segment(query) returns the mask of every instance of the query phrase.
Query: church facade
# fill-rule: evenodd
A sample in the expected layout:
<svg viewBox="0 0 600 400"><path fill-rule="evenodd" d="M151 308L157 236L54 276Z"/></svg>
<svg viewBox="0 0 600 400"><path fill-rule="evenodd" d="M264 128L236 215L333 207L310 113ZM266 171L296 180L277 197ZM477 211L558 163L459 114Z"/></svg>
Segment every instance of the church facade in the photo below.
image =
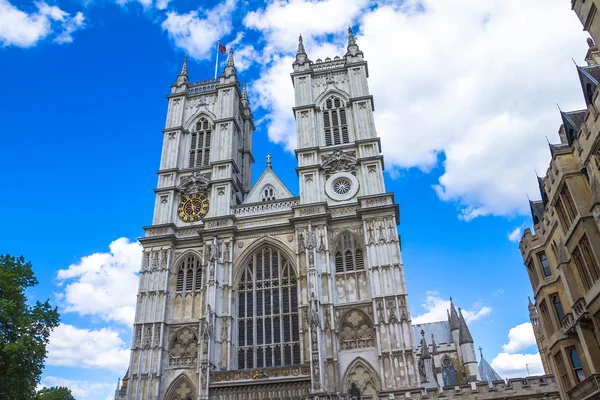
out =
<svg viewBox="0 0 600 400"><path fill-rule="evenodd" d="M451 305L448 321L412 326L398 232L399 210L392 193L386 191L383 176L384 163L373 117L374 105L368 86L368 67L350 29L345 56L311 62L300 39L291 77L295 89L296 151L300 196L294 196L276 175L269 157L264 172L252 186L252 137L254 125L245 85L240 89L232 51L218 80L190 83L185 62L168 98L168 109L152 225L145 228L143 263L141 269L129 369L114 398L135 400L358 399L418 399L464 393L463 398L498 398L529 392L551 396L555 388L552 376L519 387L501 380L488 364L478 366L472 338L462 314Z"/></svg>

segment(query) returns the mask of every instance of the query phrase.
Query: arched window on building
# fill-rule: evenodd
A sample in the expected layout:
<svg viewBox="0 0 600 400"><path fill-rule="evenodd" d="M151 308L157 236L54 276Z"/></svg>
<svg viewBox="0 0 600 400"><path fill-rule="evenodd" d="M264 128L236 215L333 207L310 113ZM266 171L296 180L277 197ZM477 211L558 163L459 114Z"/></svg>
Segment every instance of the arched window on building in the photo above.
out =
<svg viewBox="0 0 600 400"><path fill-rule="evenodd" d="M245 369L289 365L295 365L300 363L300 348L298 306L298 292L296 276L290 263L282 252L271 246L265 246L254 253L249 261L244 267L238 287L238 369Z"/></svg>
<svg viewBox="0 0 600 400"><path fill-rule="evenodd" d="M346 112L343 101L339 97L331 95L325 102L322 109L324 126L325 140L325 145L328 146L349 143L348 125L347 123Z"/></svg>
<svg viewBox="0 0 600 400"><path fill-rule="evenodd" d="M564 310L562 303L558 294L556 294L551 297L559 323L562 321L565 315Z"/></svg>
<svg viewBox="0 0 600 400"><path fill-rule="evenodd" d="M274 188L270 185L267 185L263 190L262 197L262 202L276 200L275 192Z"/></svg>
<svg viewBox="0 0 600 400"><path fill-rule="evenodd" d="M191 142L189 158L189 168L204 166L208 166L210 161L211 127L209 121L205 118L200 118L195 127L195 131L191 133Z"/></svg>
<svg viewBox="0 0 600 400"><path fill-rule="evenodd" d="M336 273L354 272L355 271L364 270L364 257L363 252L354 236L347 232L341 234L336 244L335 263Z"/></svg>
<svg viewBox="0 0 600 400"><path fill-rule="evenodd" d="M447 357L442 360L442 375L444 383L444 386L457 386L457 376L455 367L454 367L450 358Z"/></svg>
<svg viewBox="0 0 600 400"><path fill-rule="evenodd" d="M177 271L176 288L176 292L189 292L195 290L201 290L202 286L202 268L199 259L196 257L191 255L184 258Z"/></svg>

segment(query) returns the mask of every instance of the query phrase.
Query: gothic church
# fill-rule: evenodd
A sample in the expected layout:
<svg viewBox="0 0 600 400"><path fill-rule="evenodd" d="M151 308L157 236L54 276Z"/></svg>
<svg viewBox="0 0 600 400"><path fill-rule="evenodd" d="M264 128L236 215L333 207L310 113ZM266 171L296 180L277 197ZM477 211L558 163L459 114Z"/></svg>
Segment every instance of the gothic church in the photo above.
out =
<svg viewBox="0 0 600 400"><path fill-rule="evenodd" d="M189 82L186 61L170 91L152 225L145 228L143 263L141 269L129 369L115 394L116 399L142 400L357 399L419 399L423 396L443 396L445 391L489 392L500 378L483 359L478 367L472 338L462 314L452 306L447 321L412 326L398 232L399 210L392 194L385 191L380 140L375 130L373 98L369 91L367 63L350 29L345 56L311 62L300 39L291 77L295 91L296 151L300 196L294 196L274 172L269 159L263 173L252 186L252 135L255 128L245 85L241 91L232 51L218 80Z"/></svg>

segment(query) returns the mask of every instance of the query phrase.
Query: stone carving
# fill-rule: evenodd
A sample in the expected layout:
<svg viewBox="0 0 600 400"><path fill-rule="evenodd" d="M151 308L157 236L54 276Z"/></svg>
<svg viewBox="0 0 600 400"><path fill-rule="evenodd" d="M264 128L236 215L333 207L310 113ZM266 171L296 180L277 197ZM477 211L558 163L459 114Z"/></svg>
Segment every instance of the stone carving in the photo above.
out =
<svg viewBox="0 0 600 400"><path fill-rule="evenodd" d="M342 350L370 347L374 346L374 330L373 325L369 317L363 312L357 309L352 309L345 314L341 324L340 335L341 346Z"/></svg>
<svg viewBox="0 0 600 400"><path fill-rule="evenodd" d="M377 393L377 380L370 368L368 368L363 361L359 359L346 374L346 379L345 386L348 388L355 386L361 394L361 395L365 397L369 396L373 398L378 398Z"/></svg>
<svg viewBox="0 0 600 400"><path fill-rule="evenodd" d="M341 150L338 150L328 156L324 156L322 160L322 167L327 174L331 174L336 172L347 171L352 171L355 169L357 162L354 152L345 152Z"/></svg>
<svg viewBox="0 0 600 400"><path fill-rule="evenodd" d="M195 109L191 112L195 112L198 108L202 106L206 106L214 103L215 101L215 96L213 95L204 95L202 96L196 97L189 100L186 105L186 109Z"/></svg>
<svg viewBox="0 0 600 400"><path fill-rule="evenodd" d="M142 327L143 326L137 326L136 329L136 333L134 341L134 348L139 348L141 345Z"/></svg>
<svg viewBox="0 0 600 400"><path fill-rule="evenodd" d="M146 326L144 330L143 347L145 348L149 348L151 344L152 338L152 330L151 326Z"/></svg>
<svg viewBox="0 0 600 400"><path fill-rule="evenodd" d="M189 194L203 192L207 190L210 182L206 177L197 170L196 170L190 175L182 178L181 183L177 188L181 193L185 194Z"/></svg>
<svg viewBox="0 0 600 400"><path fill-rule="evenodd" d="M333 217L347 216L356 214L356 207L344 207L346 208L342 208L330 209L330 212Z"/></svg>
<svg viewBox="0 0 600 400"><path fill-rule="evenodd" d="M298 381L300 382L278 383L268 383L257 385L243 385L211 388L211 398L222 400L244 400L267 399L304 400L308 398L310 391L310 381ZM297 372L298 368L280 368L276 369L269 369L269 377L273 371L287 371L278 376L297 376L290 373L293 370ZM237 375L242 376L246 376L253 372L238 372ZM220 373L212 372L211 377ZM307 367L307 374L309 369Z"/></svg>
<svg viewBox="0 0 600 400"><path fill-rule="evenodd" d="M161 334L160 329L160 325L156 324L158 325L155 325L154 330L153 347L157 347L160 346Z"/></svg>
<svg viewBox="0 0 600 400"><path fill-rule="evenodd" d="M195 332L191 329L186 327L179 330L176 334L169 347L169 364L172 366L187 366L196 365L197 362L198 346L197 338Z"/></svg>
<svg viewBox="0 0 600 400"><path fill-rule="evenodd" d="M237 217L252 216L261 216L265 214L282 212L283 211L291 211L293 206L298 206L298 200L287 200L273 203L252 205L253 206L236 207L233 212Z"/></svg>
<svg viewBox="0 0 600 400"><path fill-rule="evenodd" d="M364 207L370 208L371 207L377 207L392 204L390 199L387 197L381 197L383 198L370 199L365 201L364 203Z"/></svg>

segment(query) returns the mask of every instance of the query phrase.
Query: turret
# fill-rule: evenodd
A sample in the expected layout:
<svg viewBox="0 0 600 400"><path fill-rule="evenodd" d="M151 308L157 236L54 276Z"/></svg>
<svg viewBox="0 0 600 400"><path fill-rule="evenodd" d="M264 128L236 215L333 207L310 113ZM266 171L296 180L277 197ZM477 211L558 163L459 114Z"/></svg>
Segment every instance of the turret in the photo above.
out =
<svg viewBox="0 0 600 400"><path fill-rule="evenodd" d="M437 387L436 379L434 373L433 360L431 355L429 351L428 345L425 338L425 334L424 330L421 330L421 357L420 363L423 369L422 372L422 378L425 378L423 383L427 383L426 387Z"/></svg>
<svg viewBox="0 0 600 400"><path fill-rule="evenodd" d="M188 78L188 74L187 57L185 57L179 74L177 78L175 83L171 86L172 88L171 93L178 93L187 91L187 87L191 85Z"/></svg>
<svg viewBox="0 0 600 400"><path fill-rule="evenodd" d="M299 35L298 47L297 51L296 58L292 65L293 65L294 71L302 71L310 68L312 61L308 57L305 50L302 35Z"/></svg>
<svg viewBox="0 0 600 400"><path fill-rule="evenodd" d="M357 44L353 34L353 30L350 26L348 29L348 38L347 51L344 56L348 63L359 62L363 60L363 52L359 48L358 44Z"/></svg>
<svg viewBox="0 0 600 400"><path fill-rule="evenodd" d="M224 71L221 75L220 78L221 83L237 82L236 68L235 67L233 52L233 48L230 48L229 53Z"/></svg>
<svg viewBox="0 0 600 400"><path fill-rule="evenodd" d="M458 320L459 318L459 340L460 352L464 369L467 375L467 379L469 382L473 381L480 380L477 362L474 349L473 339L462 313L462 311L459 307Z"/></svg>

